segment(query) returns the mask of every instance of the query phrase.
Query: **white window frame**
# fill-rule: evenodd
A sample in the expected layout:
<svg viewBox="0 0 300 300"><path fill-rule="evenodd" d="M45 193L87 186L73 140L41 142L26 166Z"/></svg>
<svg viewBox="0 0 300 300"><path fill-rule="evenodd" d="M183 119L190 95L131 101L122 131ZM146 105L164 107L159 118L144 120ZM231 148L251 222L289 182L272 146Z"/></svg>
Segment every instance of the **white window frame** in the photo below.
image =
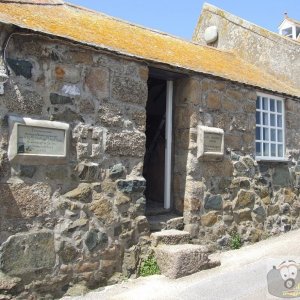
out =
<svg viewBox="0 0 300 300"><path fill-rule="evenodd" d="M263 144L268 144L269 150L269 156L259 155L256 154L256 160L261 161L259 160L272 161L286 161L285 154L285 103L283 98L269 94L261 93L257 93L257 97L260 97L261 104L260 108L256 108L256 114L260 112L260 118L261 124L256 124L256 128L260 126L260 135L261 139L259 141L256 137L256 130L255 133L255 154L256 152L256 144L259 143L261 144L261 154L263 154ZM270 106L270 99L273 99L281 102L282 110L280 114L277 109L277 103L276 106L275 112L271 111ZM268 110L264 110L262 106L262 98L268 98ZM274 127L270 125L270 115L275 113L275 118L276 122ZM268 125L263 125L263 113L268 113ZM268 141L263 139L263 128L268 128ZM271 141L271 129L276 129L276 141ZM276 156L271 156L271 144L276 144ZM282 116L282 126L280 127L277 126L277 118L278 114ZM282 130L282 142L278 142L278 130ZM282 156L278 156L278 145L282 145Z"/></svg>

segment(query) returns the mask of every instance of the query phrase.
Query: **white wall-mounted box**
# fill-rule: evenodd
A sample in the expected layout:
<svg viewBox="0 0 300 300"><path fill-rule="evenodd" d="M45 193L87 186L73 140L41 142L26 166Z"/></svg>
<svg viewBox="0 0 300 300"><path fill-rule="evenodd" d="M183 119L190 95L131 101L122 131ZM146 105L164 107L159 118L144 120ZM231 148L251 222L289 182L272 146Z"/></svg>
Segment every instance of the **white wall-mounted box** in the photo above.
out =
<svg viewBox="0 0 300 300"><path fill-rule="evenodd" d="M69 133L69 124L59 122L33 119L13 116L9 116L8 123L9 121L9 138L8 157L11 162L26 165L38 165L61 164L67 163L70 131Z"/></svg>
<svg viewBox="0 0 300 300"><path fill-rule="evenodd" d="M199 125L198 128L197 142L198 150L197 155L198 159L205 160L222 160L224 156L224 132L222 129L218 128L203 126Z"/></svg>

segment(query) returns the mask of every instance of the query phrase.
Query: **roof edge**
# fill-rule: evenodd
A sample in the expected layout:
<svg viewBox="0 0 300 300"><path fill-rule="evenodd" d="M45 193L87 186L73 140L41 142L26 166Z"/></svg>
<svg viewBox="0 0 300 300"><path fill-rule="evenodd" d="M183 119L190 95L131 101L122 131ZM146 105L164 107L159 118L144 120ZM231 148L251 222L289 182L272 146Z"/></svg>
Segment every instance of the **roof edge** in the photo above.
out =
<svg viewBox="0 0 300 300"><path fill-rule="evenodd" d="M286 19L291 22L297 24L295 25L300 25L300 21L296 19L292 18L288 16L287 15Z"/></svg>
<svg viewBox="0 0 300 300"><path fill-rule="evenodd" d="M290 22L287 18L284 18L280 24L279 23L278 29L280 29L280 28L284 23L285 22L287 21Z"/></svg>
<svg viewBox="0 0 300 300"><path fill-rule="evenodd" d="M69 6L73 8L79 9L93 13L102 15L106 17L107 18L114 20L118 22L124 23L131 26L142 29L146 30L169 37L173 38L189 43L196 45L198 45L198 43L197 43L192 40L181 37L171 34L167 32L161 31L160 30L145 26L120 18L112 16L97 10L86 8L86 7L67 2L64 2L64 5Z"/></svg>
<svg viewBox="0 0 300 300"><path fill-rule="evenodd" d="M95 50L107 52L112 53L116 55L120 55L126 58L136 59L138 61L143 61L149 64L157 64L168 67L175 68L181 70L198 74L202 74L210 76L217 78L221 78L228 81L233 82L239 83L239 84L274 93L287 96L293 98L300 99L300 94L296 93L288 93L284 91L276 90L271 89L265 86L260 86L252 84L248 82L235 80L225 75L222 75L211 72L207 72L195 69L188 68L184 66L170 64L162 61L146 58L142 56L135 55L109 47L104 45L89 43L70 38L71 37L60 35L55 35L50 32L44 31L33 30L32 28L19 25L15 24L7 23L0 20L0 24L11 25L15 26L21 29L30 31L34 34L46 37L63 41L76 45L80 45L91 48ZM232 55L236 55L231 52L222 50L214 49L223 52L231 53ZM200 46L196 43L195 45ZM252 65L252 67L256 67ZM237 59L241 60L240 58Z"/></svg>
<svg viewBox="0 0 300 300"><path fill-rule="evenodd" d="M296 41L264 28L251 22L241 18L233 14L215 6L206 2L205 2L203 6L202 11L206 11L205 10L224 18L233 23L244 28L264 37L272 40L275 42L279 41L283 41L288 45L290 44L294 44L298 46L299 46L299 42ZM266 31L268 34L268 36L265 35ZM286 43L287 41L290 43Z"/></svg>

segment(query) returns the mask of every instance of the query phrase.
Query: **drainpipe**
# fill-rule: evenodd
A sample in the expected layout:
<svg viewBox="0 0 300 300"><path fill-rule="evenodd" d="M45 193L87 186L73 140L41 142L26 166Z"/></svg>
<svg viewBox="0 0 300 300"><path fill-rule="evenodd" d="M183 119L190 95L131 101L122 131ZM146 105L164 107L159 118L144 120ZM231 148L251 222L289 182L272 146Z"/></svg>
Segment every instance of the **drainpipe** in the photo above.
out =
<svg viewBox="0 0 300 300"><path fill-rule="evenodd" d="M6 67L4 55L5 51L5 41L7 37L7 33L5 29L3 31L3 26L0 26L0 95L3 95L4 93L4 86L5 82L7 82L9 78L7 69Z"/></svg>
<svg viewBox="0 0 300 300"><path fill-rule="evenodd" d="M0 95L3 95L4 93L4 84L8 79L10 77L8 77L6 68L4 63L3 56L1 53L0 58Z"/></svg>

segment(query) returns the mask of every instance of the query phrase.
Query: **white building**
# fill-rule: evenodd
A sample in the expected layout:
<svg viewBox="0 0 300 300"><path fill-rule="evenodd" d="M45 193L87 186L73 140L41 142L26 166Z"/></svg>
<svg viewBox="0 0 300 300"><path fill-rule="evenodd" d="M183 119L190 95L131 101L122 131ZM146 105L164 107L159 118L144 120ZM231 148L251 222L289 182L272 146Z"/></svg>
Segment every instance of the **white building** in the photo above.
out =
<svg viewBox="0 0 300 300"><path fill-rule="evenodd" d="M296 20L289 17L288 16L286 12L285 14L285 18L282 22L279 27L279 34L285 36L289 37L295 40L300 40L300 22Z"/></svg>

